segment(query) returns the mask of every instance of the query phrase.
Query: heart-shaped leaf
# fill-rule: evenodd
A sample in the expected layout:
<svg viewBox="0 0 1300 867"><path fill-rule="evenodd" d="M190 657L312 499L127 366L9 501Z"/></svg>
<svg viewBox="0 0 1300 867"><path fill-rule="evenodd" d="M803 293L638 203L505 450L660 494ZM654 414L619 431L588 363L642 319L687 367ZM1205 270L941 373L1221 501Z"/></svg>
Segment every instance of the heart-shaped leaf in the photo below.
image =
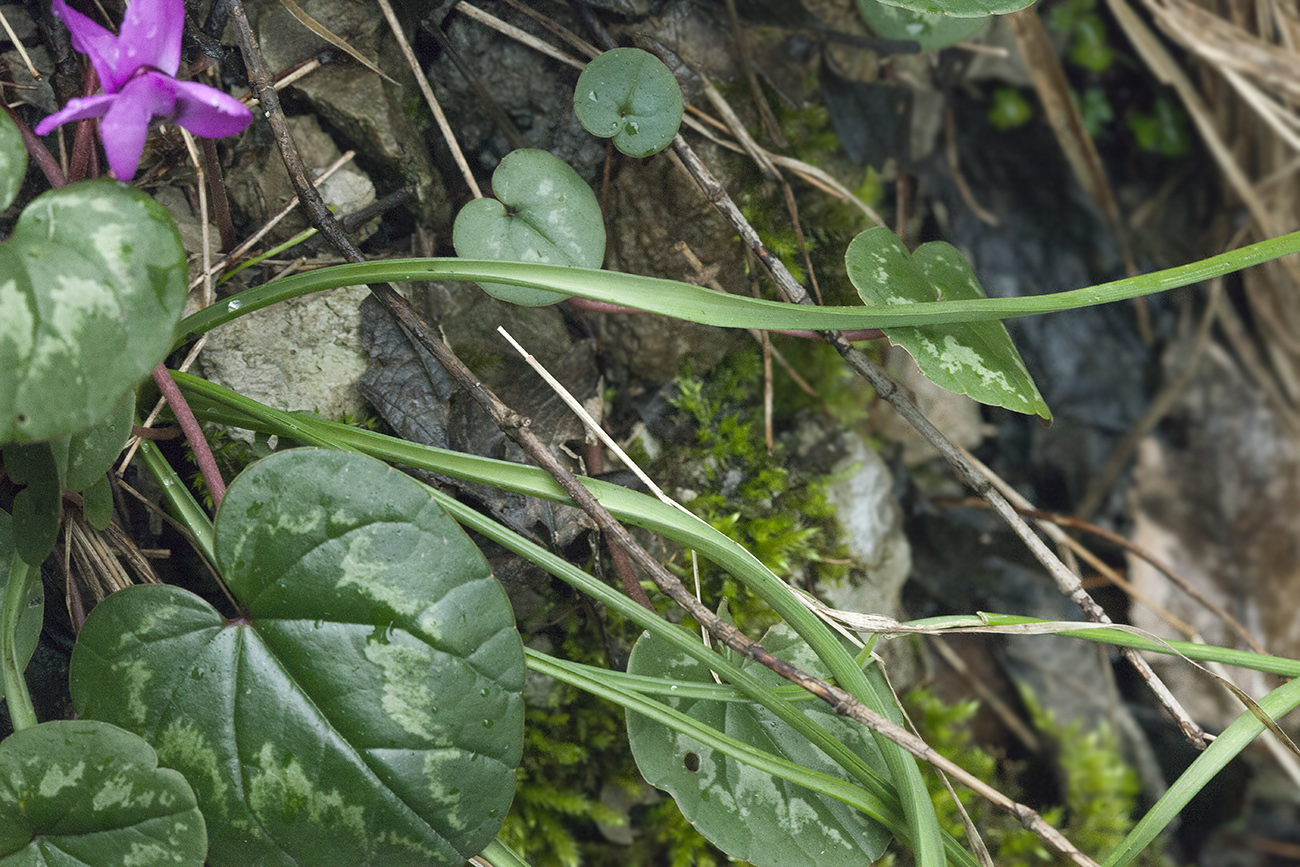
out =
<svg viewBox="0 0 1300 867"><path fill-rule="evenodd" d="M947 390L966 394L980 402L1050 419L1050 412L1003 325L997 320L914 327L897 327L882 329L890 341L907 349L926 377ZM890 230L877 226L858 235L846 250L846 264L851 282L867 305L913 304L939 300L985 299L985 292L963 255L944 241L924 244L911 254Z"/></svg>
<svg viewBox="0 0 1300 867"><path fill-rule="evenodd" d="M760 867L859 865L880 857L892 836L887 830L844 803L759 771L648 718L628 713L629 741L638 767L647 782L672 794L684 816L707 838L730 856ZM669 698L666 704L736 739L815 770L844 779L843 770L789 726L755 703ZM628 665L628 673L666 678L683 683L714 683L708 667L648 632L635 643ZM805 712L883 773L884 763L868 729L841 717L819 702L809 702ZM804 642L783 624L771 630L762 642L771 652L805 670L825 676L825 668ZM779 676L754 661L743 660L740 666L770 685L785 683Z"/></svg>
<svg viewBox="0 0 1300 867"><path fill-rule="evenodd" d="M968 39L982 29L991 11L979 7L995 4L982 0L945 0L941 3L929 2L886 3L881 0L856 0L859 14L875 34L883 38L917 41L924 51L941 49ZM1020 8L1029 4L1020 0L1013 0L1013 8ZM964 14L954 11L959 6L964 10Z"/></svg>
<svg viewBox="0 0 1300 867"><path fill-rule="evenodd" d="M681 90L671 71L660 60L644 50L633 48L617 48L608 51L592 60L580 76L574 92L575 114L586 129L598 137L611 138L618 151L633 157L647 157L665 148L677 134L683 112Z"/></svg>
<svg viewBox="0 0 1300 867"><path fill-rule="evenodd" d="M174 770L159 768L155 751L139 737L117 727L94 721L53 721L27 728L0 742L0 867L34 867L62 865L164 867L202 866L207 848L204 822L188 782Z"/></svg>
<svg viewBox="0 0 1300 867"><path fill-rule="evenodd" d="M5 210L12 202L22 185L28 160L26 151L17 127L6 112L0 112L0 211Z"/></svg>
<svg viewBox="0 0 1300 867"><path fill-rule="evenodd" d="M19 617L15 641L18 668L23 671L35 650L43 624L44 600L43 581L33 579L29 584L28 596ZM13 521L8 513L0 511L0 613L3 612L4 591L8 584L14 549Z"/></svg>
<svg viewBox="0 0 1300 867"><path fill-rule="evenodd" d="M467 203L456 216L452 243L461 258L564 265L598 269L603 264L606 236L599 205L591 190L572 168L546 151L523 148L506 155L493 174L493 190L498 199L480 198ZM542 306L556 303L569 296L549 291L492 283L480 283L481 287L496 298L524 306Z"/></svg>
<svg viewBox="0 0 1300 867"><path fill-rule="evenodd" d="M187 265L177 228L165 209L141 192L112 180L82 182L41 195L23 211L11 237L0 246L0 441L35 442L79 431L102 419L168 353L187 295Z"/></svg>
<svg viewBox="0 0 1300 867"><path fill-rule="evenodd" d="M244 611L231 621L193 594L171 586L138 586L112 595L90 613L72 659L72 695L79 714L121 724L154 744L164 765L179 769L193 785L208 823L212 865L458 865L481 850L499 831L512 797L523 738L523 655L508 601L476 547L415 481L369 457L341 452L305 449L278 453L252 466L233 481L217 515L215 530L218 565Z"/></svg>

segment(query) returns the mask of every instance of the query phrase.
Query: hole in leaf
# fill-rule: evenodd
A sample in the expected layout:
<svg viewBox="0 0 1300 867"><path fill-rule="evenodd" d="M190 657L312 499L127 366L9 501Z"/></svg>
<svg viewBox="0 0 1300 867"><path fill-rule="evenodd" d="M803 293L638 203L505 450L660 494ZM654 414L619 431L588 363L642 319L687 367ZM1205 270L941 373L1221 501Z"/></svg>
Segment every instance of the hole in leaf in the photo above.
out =
<svg viewBox="0 0 1300 867"><path fill-rule="evenodd" d="M693 773L698 772L700 765L700 758L695 752L687 752L684 757L684 765L688 771Z"/></svg>

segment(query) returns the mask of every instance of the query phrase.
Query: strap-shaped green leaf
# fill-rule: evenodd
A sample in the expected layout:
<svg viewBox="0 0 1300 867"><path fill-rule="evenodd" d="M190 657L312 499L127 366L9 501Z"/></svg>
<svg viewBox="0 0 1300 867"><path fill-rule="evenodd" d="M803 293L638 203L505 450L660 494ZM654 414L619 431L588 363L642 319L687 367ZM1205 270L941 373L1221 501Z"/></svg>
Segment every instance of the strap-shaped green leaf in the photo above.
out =
<svg viewBox="0 0 1300 867"><path fill-rule="evenodd" d="M199 598L173 586L142 586L113 594L90 614L71 662L74 703L83 716L113 721L141 734L194 785L211 835L209 862L214 865L458 865L481 850L499 831L512 797L523 738L523 654L508 601L475 546L413 480L373 459L347 453L305 449L277 453L235 478L216 518L216 557L244 612L232 621Z"/></svg>
<svg viewBox="0 0 1300 867"><path fill-rule="evenodd" d="M43 625L44 603L44 586L41 580L30 580L26 602L18 616L15 638L15 664L19 670L24 670L35 650ZM3 609L4 591L8 584L14 550L13 520L8 513L0 511L0 613Z"/></svg>
<svg viewBox="0 0 1300 867"><path fill-rule="evenodd" d="M890 341L906 348L924 375L945 389L966 394L980 402L1050 419L1051 414L1001 321L989 321L920 326L891 327L883 329ZM908 305L939 301L958 301L986 298L984 291L964 257L952 246L941 241L924 244L911 254L892 231L878 227L859 234L845 251L848 276L866 305Z"/></svg>
<svg viewBox="0 0 1300 867"><path fill-rule="evenodd" d="M986 17L991 15L1011 13L1032 5L1033 0L879 0L883 4L930 15L942 15L957 18Z"/></svg>

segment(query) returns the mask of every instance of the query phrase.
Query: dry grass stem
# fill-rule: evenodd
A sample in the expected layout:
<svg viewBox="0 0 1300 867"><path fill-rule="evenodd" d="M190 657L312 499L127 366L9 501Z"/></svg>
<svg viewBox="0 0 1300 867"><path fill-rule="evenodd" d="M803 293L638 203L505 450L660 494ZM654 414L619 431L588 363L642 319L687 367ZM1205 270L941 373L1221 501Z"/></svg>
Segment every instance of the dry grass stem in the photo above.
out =
<svg viewBox="0 0 1300 867"><path fill-rule="evenodd" d="M453 131L440 105L392 7L389 0L377 0L426 101L438 125L440 131L468 187L475 198L482 198L483 195L472 172L469 167Z"/></svg>
<svg viewBox="0 0 1300 867"><path fill-rule="evenodd" d="M462 0L455 6L456 10L521 43L547 56L579 70L585 69L586 64L576 59L521 29L494 16Z"/></svg>

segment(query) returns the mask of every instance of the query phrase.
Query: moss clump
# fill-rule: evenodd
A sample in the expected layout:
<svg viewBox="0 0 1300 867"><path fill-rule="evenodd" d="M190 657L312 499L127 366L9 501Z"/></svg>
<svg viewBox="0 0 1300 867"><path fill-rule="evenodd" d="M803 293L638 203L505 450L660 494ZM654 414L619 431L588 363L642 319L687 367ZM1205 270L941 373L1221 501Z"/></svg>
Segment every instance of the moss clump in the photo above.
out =
<svg viewBox="0 0 1300 867"><path fill-rule="evenodd" d="M534 867L578 867L582 865L608 865L620 867L658 867L665 864L711 867L725 859L682 818L671 800L623 811L601 800L602 790L608 785L623 787L635 800L647 792L628 745L622 708L569 686L552 680L547 686L529 685L525 727L525 746L516 797L499 836ZM580 611L546 633L558 639L558 657L599 666L609 666L601 636L609 640L635 631L611 611L600 624ZM630 847L606 838L598 826L630 826L637 841Z"/></svg>
<svg viewBox="0 0 1300 867"><path fill-rule="evenodd" d="M684 453L675 454L665 472L678 474L677 487L692 494L684 504L709 524L749 550L778 576L807 585L819 580L839 581L848 574L847 555L833 506L826 497L831 478L791 467L787 448L779 444L769 455L761 434L761 361L755 349L730 355L703 380L687 372L678 378L676 398L671 399L690 438ZM705 598L729 600L739 628L759 632L777 620L764 604L743 591L734 578L711 564L701 562L700 577ZM689 563L677 566L683 574L692 571Z"/></svg>
<svg viewBox="0 0 1300 867"><path fill-rule="evenodd" d="M1037 729L1057 746L1061 781L1060 804L1038 807L1038 812L1086 855L1099 860L1110 854L1132 829L1139 787L1136 774L1123 758L1114 734L1105 726L1085 734L1079 721L1062 726L1028 694L1024 696ZM973 742L968 722L979 708L974 700L947 705L923 687L906 693L903 703L921 734L939 752L982 781L1020 801L1016 777L1025 770L1023 763L1000 762ZM997 864L1006 867L1067 863L1009 815L996 809L960 784L953 784L959 800L974 822ZM923 765L923 773L943 828L963 840L966 835L956 806L931 767ZM1171 863L1157 847L1150 847L1141 854L1139 863L1161 867Z"/></svg>

